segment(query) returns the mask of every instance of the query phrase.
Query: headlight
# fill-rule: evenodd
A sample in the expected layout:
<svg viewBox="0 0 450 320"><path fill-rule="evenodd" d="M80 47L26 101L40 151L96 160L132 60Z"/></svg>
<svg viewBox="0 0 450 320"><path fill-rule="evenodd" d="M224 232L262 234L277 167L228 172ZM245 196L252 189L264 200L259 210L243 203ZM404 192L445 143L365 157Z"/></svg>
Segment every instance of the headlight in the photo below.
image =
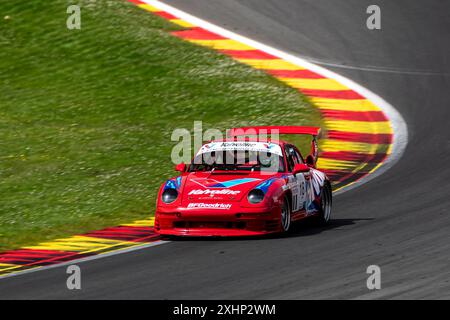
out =
<svg viewBox="0 0 450 320"><path fill-rule="evenodd" d="M177 189L169 188L165 190L164 190L162 194L162 200L163 202L168 204L173 202L177 199L178 195Z"/></svg>
<svg viewBox="0 0 450 320"><path fill-rule="evenodd" d="M254 189L250 191L248 195L248 201L253 204L256 204L261 202L264 198L264 193L262 190L258 189Z"/></svg>

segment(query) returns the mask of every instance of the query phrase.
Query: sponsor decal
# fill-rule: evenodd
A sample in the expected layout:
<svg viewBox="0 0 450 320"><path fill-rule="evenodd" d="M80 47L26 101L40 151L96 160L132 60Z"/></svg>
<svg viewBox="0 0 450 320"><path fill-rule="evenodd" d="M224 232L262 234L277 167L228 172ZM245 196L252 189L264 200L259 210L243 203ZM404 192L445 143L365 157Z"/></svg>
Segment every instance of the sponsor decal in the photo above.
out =
<svg viewBox="0 0 450 320"><path fill-rule="evenodd" d="M313 169L311 169L312 177L312 182L314 190L315 195L318 196L319 196L321 191L321 187L323 187L325 179L325 175L321 172L317 170Z"/></svg>
<svg viewBox="0 0 450 320"><path fill-rule="evenodd" d="M197 154L198 155L215 151L215 152L228 151L246 151L263 152L267 152L275 154L282 156L281 147L277 144L269 142L268 143L264 142L246 142L222 142L221 143L215 142L203 145Z"/></svg>
<svg viewBox="0 0 450 320"><path fill-rule="evenodd" d="M297 211L304 208L309 216L319 210L319 206L316 200L316 198L320 196L321 188L323 187L325 176L322 172L311 168L311 179L305 179L305 177L302 173L295 176L287 176L288 181L286 185L292 192L292 205L293 211Z"/></svg>
<svg viewBox="0 0 450 320"><path fill-rule="evenodd" d="M232 205L233 204L215 203L189 203L187 207L193 209L210 209L227 210L231 209Z"/></svg>
<svg viewBox="0 0 450 320"><path fill-rule="evenodd" d="M189 195L236 195L240 193L240 191L239 190L221 189L217 189L211 190L207 189L203 190L199 189L194 189L196 190L191 190L189 193Z"/></svg>
<svg viewBox="0 0 450 320"><path fill-rule="evenodd" d="M204 188L229 188L246 183L257 181L261 180L262 179L252 178L245 178L241 179L235 179L221 182L213 179L192 179L191 181L198 184Z"/></svg>

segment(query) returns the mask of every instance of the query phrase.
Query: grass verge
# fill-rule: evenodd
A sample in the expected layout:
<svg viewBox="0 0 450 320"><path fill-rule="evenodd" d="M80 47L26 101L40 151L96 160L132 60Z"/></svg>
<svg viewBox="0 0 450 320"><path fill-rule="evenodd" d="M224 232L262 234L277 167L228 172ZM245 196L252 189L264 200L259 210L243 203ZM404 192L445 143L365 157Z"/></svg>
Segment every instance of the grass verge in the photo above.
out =
<svg viewBox="0 0 450 320"><path fill-rule="evenodd" d="M292 124L320 125L320 115L297 91L287 87L264 73L251 69L213 51L190 44L171 36L167 33L179 28L124 1L76 1L81 7L81 30L67 30L66 25L68 0L40 0L28 1L11 0L0 2L0 162L0 251L147 217L152 214L158 187L164 180L174 174L170 156L174 142L169 141L174 128L193 128L193 120L203 120L204 129L213 128L223 129L244 125Z"/></svg>

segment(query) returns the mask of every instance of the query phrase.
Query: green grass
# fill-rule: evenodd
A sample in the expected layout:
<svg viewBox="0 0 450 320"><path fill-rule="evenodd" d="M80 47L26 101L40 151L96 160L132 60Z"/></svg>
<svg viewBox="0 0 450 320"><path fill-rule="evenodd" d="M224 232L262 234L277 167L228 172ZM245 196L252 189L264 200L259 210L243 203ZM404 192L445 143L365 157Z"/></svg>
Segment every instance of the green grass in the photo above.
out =
<svg viewBox="0 0 450 320"><path fill-rule="evenodd" d="M190 44L171 36L168 32L179 28L124 1L73 1L81 6L81 30L67 30L66 25L68 1L52 0L0 1L0 251L147 217L153 214L156 193L160 184L174 173L170 157L174 142L169 141L174 128L193 128L193 120L202 120L205 128L224 129L242 125L295 124L320 125L320 114L296 91L287 87L261 72L251 69L213 51Z"/></svg>

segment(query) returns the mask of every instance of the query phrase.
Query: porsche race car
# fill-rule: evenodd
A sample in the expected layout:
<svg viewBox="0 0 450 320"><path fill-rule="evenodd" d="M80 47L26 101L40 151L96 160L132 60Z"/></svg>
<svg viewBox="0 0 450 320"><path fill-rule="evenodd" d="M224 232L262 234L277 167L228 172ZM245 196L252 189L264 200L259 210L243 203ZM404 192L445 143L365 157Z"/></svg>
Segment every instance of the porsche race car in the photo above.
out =
<svg viewBox="0 0 450 320"><path fill-rule="evenodd" d="M182 163L176 166L176 170L180 172L179 176L167 180L161 187L158 194L155 217L155 231L164 236L248 236L284 232L289 231L293 222L306 218L315 219L318 223L325 224L331 219L332 195L331 184L325 173L316 169L317 153L317 139L320 129L316 127L284 126L256 127L238 128L230 130L228 139L213 141L203 145L189 165ZM312 135L312 145L310 154L304 158L297 146L285 141L276 141L261 137L261 133L274 132L281 134ZM255 138L248 137L248 131L256 134Z"/></svg>

